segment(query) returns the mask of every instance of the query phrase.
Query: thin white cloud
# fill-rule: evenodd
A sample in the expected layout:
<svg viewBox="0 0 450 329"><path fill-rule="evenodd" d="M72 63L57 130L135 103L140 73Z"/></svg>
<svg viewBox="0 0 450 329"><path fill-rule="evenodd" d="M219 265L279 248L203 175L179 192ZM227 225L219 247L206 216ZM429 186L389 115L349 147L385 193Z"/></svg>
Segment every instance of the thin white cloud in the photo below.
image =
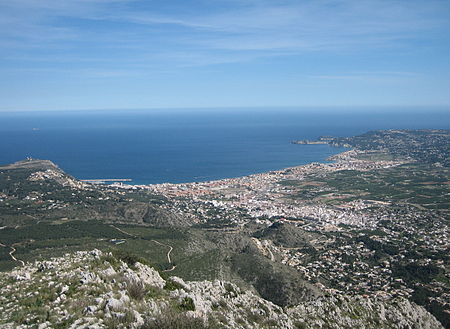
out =
<svg viewBox="0 0 450 329"><path fill-rule="evenodd" d="M447 18L450 14L450 5L447 1L433 0L428 1L370 0L265 1L240 0L228 1L214 1L222 5L220 10L210 11L200 9L197 13L187 9L193 4L186 0L185 9L173 13L149 2L146 10L136 9L137 0L22 0L0 1L0 46L17 42L17 47L63 47L69 42L93 43L106 48L127 48L142 52L165 53L176 62L183 50L191 54L192 64L197 65L202 57L204 63L221 63L252 59L262 56L276 56L312 51L350 51L383 47L400 47L430 30L450 28L450 23ZM113 24L124 24L124 30L110 32L104 27ZM210 8L214 2L204 1L204 6ZM85 56L91 56L87 50ZM91 25L82 24L90 21Z"/></svg>
<svg viewBox="0 0 450 329"><path fill-rule="evenodd" d="M404 81L410 81L415 80L422 77L421 74L414 72L408 72L386 71L375 71L373 72L354 72L347 74L323 75L312 75L308 77L314 80L333 81L363 82L368 83L386 83Z"/></svg>

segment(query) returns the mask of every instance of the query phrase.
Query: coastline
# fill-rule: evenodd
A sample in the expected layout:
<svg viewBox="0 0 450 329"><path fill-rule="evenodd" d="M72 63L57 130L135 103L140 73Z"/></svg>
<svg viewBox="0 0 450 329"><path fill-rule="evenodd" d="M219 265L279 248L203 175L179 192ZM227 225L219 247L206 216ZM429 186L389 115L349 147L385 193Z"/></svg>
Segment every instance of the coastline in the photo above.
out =
<svg viewBox="0 0 450 329"><path fill-rule="evenodd" d="M300 223L302 218L309 218L303 224L308 225L312 228L339 230L338 224L352 225L356 227L370 227L375 226L377 219L368 215L362 216L358 211L379 201L371 200L355 201L344 203L338 207L317 202L313 199L297 199L293 198L295 188L288 183L292 181L298 184L312 177L318 177L343 170L358 171L369 171L394 167L406 163L406 161L381 160L377 161L357 158L371 154L374 151L363 151L355 149L351 149L327 158L333 162L325 163L313 163L272 171L240 177L200 182L174 184L170 183L142 185L110 184L110 188L121 190L143 190L163 197L174 203L170 207L171 212L176 208L178 213L188 217L193 223L202 224L202 217L209 212L217 213L217 220L222 220L240 226L251 220L268 225L275 219L288 220L295 217L295 222Z"/></svg>
<svg viewBox="0 0 450 329"><path fill-rule="evenodd" d="M353 150L348 146L341 146L348 150L329 156L322 161L315 161L304 164L285 167L280 169L272 170L256 173L239 176L218 179L214 179L203 181L196 181L176 183L165 182L161 183L139 184L135 184L121 183L124 181L128 182L133 180L128 178L126 179L78 179L81 181L89 183L98 182L102 185L106 185L114 187L122 188L131 189L147 188L153 186L163 186L192 185L207 184L224 181L231 181L254 177L274 173L281 173L292 169L305 167L314 164L329 164L336 161L340 155ZM110 184L102 184L107 181L116 182L120 182L117 184L114 183ZM329 144L330 148L333 145ZM320 143L322 145L324 144Z"/></svg>
<svg viewBox="0 0 450 329"><path fill-rule="evenodd" d="M210 181L175 184L125 185L98 185L76 180L50 161L30 159L1 168L4 189L0 195L5 231L13 238L23 229L28 234L2 241L5 246L16 246L19 260L27 258L17 246L31 244L29 237L34 238L34 224L48 231L35 243L40 254L43 240L54 239L58 246L67 247L54 231L56 227L72 232L75 227L83 237L93 233L91 243L109 248L113 245L137 250L147 257L147 251L155 249L153 240L148 240L148 249L141 251L145 239L135 239L140 233L151 232L153 239L164 244L163 270L168 270L167 261L178 262L174 275L190 270L191 258L198 262L198 254L204 255L206 266L216 251L224 257L217 260L233 269L229 256L242 257L245 264L256 256L268 262L291 267L307 281L333 295L374 296L378 298L403 297L415 300L417 292L415 277L397 271L402 268L436 269L427 273L427 282L422 288L436 293L432 304L425 301L423 305L432 308L433 314L444 321L442 310L446 310L446 291L439 278L447 270L443 266L448 248L448 200L449 166L446 162L450 131L392 131L367 133L347 140L355 148L330 156L327 163L313 163L244 176ZM229 253L222 253L225 244L230 245ZM172 245L175 252L167 257ZM331 282L325 280L329 277L337 279ZM423 254L432 256L424 261ZM175 232L189 232L187 236ZM10 257L8 262L18 263Z"/></svg>
<svg viewBox="0 0 450 329"><path fill-rule="evenodd" d="M312 170L325 170L329 171L346 170L370 170L374 169L387 168L393 165L399 165L405 163L405 161L377 161L356 159L357 155L372 153L374 150L365 151L354 149L350 149L326 158L324 162L313 162L296 166L288 167L281 169L235 177L203 181L197 181L181 183L174 183L138 184L131 184L121 183L122 179L112 179L109 181L119 181L119 183L107 184L107 186L128 189L152 189L159 190L157 188L183 186L183 187L216 186L224 184L231 184L243 181L250 181L254 179L268 178L270 180L274 177L281 177L285 178L289 175L299 175L303 172L309 172ZM109 180L107 179L80 180L88 183L97 182L104 182ZM130 181L128 178L122 181Z"/></svg>

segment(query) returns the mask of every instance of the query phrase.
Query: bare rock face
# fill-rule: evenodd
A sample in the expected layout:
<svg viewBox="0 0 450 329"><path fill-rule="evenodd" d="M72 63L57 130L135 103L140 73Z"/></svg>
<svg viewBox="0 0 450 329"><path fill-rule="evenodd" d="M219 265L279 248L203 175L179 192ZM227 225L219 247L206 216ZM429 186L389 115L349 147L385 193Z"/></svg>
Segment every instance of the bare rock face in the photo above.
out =
<svg viewBox="0 0 450 329"><path fill-rule="evenodd" d="M333 296L302 304L288 310L288 314L293 318L300 327L310 328L316 326L336 329L345 328L399 328L422 329L443 328L441 324L429 313L422 307L412 303L403 298L387 299L372 297L361 297Z"/></svg>
<svg viewBox="0 0 450 329"><path fill-rule="evenodd" d="M281 307L231 283L220 281L205 281L187 282L174 276L165 281L156 270L139 263L130 266L109 254L95 250L90 252L77 252L44 262L36 262L10 272L0 274L0 328L52 328L56 327L75 328L257 328L281 328L286 329L309 328L350 328L367 329L380 328L403 329L443 329L442 325L423 308L401 298L387 300L375 297L319 296L292 307Z"/></svg>

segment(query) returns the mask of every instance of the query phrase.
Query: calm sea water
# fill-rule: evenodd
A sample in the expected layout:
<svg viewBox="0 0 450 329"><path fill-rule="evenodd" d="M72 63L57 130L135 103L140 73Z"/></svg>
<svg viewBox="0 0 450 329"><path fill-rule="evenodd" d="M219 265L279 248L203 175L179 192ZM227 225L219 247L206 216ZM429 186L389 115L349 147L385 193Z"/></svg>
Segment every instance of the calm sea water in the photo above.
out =
<svg viewBox="0 0 450 329"><path fill-rule="evenodd" d="M450 128L450 111L419 109L410 110L368 109L359 112L342 109L317 110L271 109L215 109L211 110L98 111L60 112L0 112L0 164L6 164L29 157L52 160L68 173L80 179L117 178L131 178L134 184L144 184L168 182L178 183L235 177L314 162L323 162L331 155L342 152L343 148L334 148L327 145L294 145L289 142L296 139L314 139L321 135L349 136L375 129L404 128Z"/></svg>

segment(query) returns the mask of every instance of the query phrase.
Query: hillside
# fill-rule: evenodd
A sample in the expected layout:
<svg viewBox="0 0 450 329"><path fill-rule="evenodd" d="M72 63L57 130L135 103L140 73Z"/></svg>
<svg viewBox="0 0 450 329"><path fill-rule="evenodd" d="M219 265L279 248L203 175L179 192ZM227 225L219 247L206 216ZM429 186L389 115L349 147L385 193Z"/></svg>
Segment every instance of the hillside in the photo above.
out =
<svg viewBox="0 0 450 329"><path fill-rule="evenodd" d="M130 193L110 189L105 186L90 184L78 180L63 172L57 165L47 160L29 159L12 164L0 167L0 200L6 200L0 204L0 226L4 225L9 226L20 224L31 224L41 221L49 222L63 218L69 220L82 220L91 219L106 220L111 222L146 223L161 226L184 226L189 225L188 221L165 210L160 206L161 202L168 203L170 201L148 194Z"/></svg>
<svg viewBox="0 0 450 329"><path fill-rule="evenodd" d="M79 251L101 250L103 257L110 252L151 263L153 268L164 276L176 276L190 282L228 282L283 309L287 317L294 311L315 316L310 320L305 320L306 326L327 315L315 308L317 303L328 310L343 304L368 309L381 316L384 308L393 308L398 302L407 308L394 314L406 314L406 309L422 314L415 304L423 306L446 327L450 326L449 291L449 216L450 170L441 159L445 156L450 142L445 131L380 131L344 139L355 142L355 148L335 156L330 163L317 163L254 175L211 182L138 186L119 184L104 185L82 182L67 174L50 161L31 159L0 167L0 272L21 271L37 261L45 262L54 257L74 256ZM338 316L348 320L350 311L338 311ZM3 304L18 302L11 294ZM420 157L428 153L435 155L427 161ZM333 319L328 317L328 326L333 328ZM17 323L25 323L26 318L20 318Z"/></svg>
<svg viewBox="0 0 450 329"><path fill-rule="evenodd" d="M218 281L187 282L177 277L164 278L152 268L127 255L116 257L111 254L94 250L89 252L77 252L47 261L37 262L9 272L0 274L0 280L4 283L0 289L0 328L14 328L21 323L22 327L55 328L157 328L161 329L178 328L283 328L287 329L304 328L387 328L436 329L443 328L438 321L421 307L400 298L388 301L371 297L359 298L325 296L294 307L282 308L228 282Z"/></svg>

